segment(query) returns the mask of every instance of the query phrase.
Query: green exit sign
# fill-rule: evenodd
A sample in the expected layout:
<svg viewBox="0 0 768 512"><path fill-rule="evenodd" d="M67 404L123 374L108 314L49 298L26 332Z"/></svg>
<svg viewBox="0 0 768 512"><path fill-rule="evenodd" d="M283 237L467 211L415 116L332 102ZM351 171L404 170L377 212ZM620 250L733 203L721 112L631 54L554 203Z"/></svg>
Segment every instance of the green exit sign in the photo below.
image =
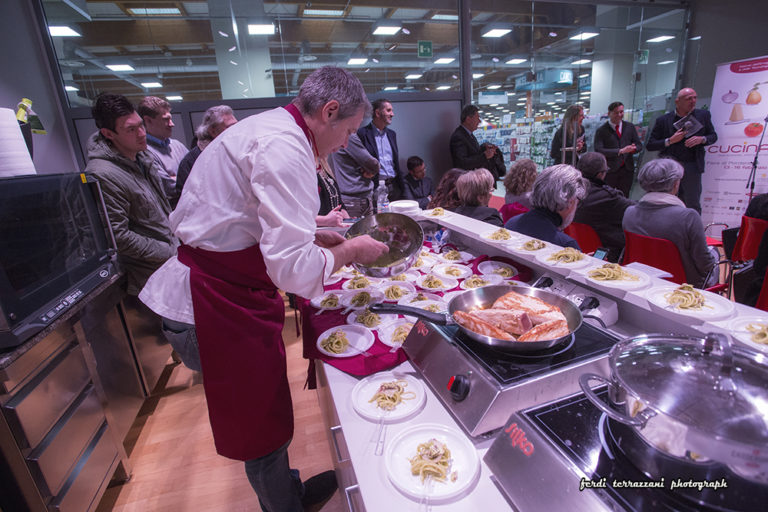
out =
<svg viewBox="0 0 768 512"><path fill-rule="evenodd" d="M432 41L424 41L420 40L418 43L418 58L433 58L433 50Z"/></svg>

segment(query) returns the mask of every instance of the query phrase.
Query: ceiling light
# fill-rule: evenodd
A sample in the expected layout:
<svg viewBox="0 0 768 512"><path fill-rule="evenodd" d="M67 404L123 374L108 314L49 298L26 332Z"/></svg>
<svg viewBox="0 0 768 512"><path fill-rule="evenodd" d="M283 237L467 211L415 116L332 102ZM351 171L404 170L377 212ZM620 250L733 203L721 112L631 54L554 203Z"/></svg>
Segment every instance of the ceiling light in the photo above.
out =
<svg viewBox="0 0 768 512"><path fill-rule="evenodd" d="M169 95L171 96L166 96L166 100L171 101L180 101L184 98L180 95Z"/></svg>
<svg viewBox="0 0 768 512"><path fill-rule="evenodd" d="M591 60L585 59L580 59L573 62L572 61L572 65L580 65L587 64L591 63Z"/></svg>
<svg viewBox="0 0 768 512"><path fill-rule="evenodd" d="M79 90L79 88L75 87L77 86L66 85L65 87L65 91L72 92L80 91Z"/></svg>
<svg viewBox="0 0 768 512"><path fill-rule="evenodd" d="M407 35L410 35L411 31L406 28L402 28L402 32Z"/></svg>
<svg viewBox="0 0 768 512"><path fill-rule="evenodd" d="M490 85L486 88L493 90L498 89L502 86L498 84L492 84L494 85Z"/></svg>
<svg viewBox="0 0 768 512"><path fill-rule="evenodd" d="M696 40L700 40L701 38L701 36L695 36L688 39L692 41Z"/></svg>
<svg viewBox="0 0 768 512"><path fill-rule="evenodd" d="M273 35L275 32L275 27L273 23L258 23L254 24L248 24L248 35Z"/></svg>
<svg viewBox="0 0 768 512"><path fill-rule="evenodd" d="M79 37L82 35L68 26L49 26L49 32L52 37Z"/></svg>
<svg viewBox="0 0 768 512"><path fill-rule="evenodd" d="M550 105L555 105L555 102L548 102L545 104Z"/></svg>
<svg viewBox="0 0 768 512"><path fill-rule="evenodd" d="M367 62L368 58L350 58L347 63L349 65L363 65Z"/></svg>
<svg viewBox="0 0 768 512"><path fill-rule="evenodd" d="M482 33L482 37L493 38L497 38L502 37L507 34L511 32L511 29L507 28L494 28L490 27L484 30L487 30Z"/></svg>
<svg viewBox="0 0 768 512"><path fill-rule="evenodd" d="M667 35L663 35L650 39L646 40L646 42L653 43L657 43L667 41L675 38L674 37L674 36Z"/></svg>
<svg viewBox="0 0 768 512"><path fill-rule="evenodd" d="M304 9L302 12L304 16L320 16L339 17L344 15L344 10L324 9Z"/></svg>
<svg viewBox="0 0 768 512"><path fill-rule="evenodd" d="M455 61L455 58L448 57L444 57L442 58L438 58L435 62L434 60L434 64L449 64Z"/></svg>
<svg viewBox="0 0 768 512"><path fill-rule="evenodd" d="M431 17L432 20L447 21L458 21L458 15L448 14L436 14Z"/></svg>
<svg viewBox="0 0 768 512"><path fill-rule="evenodd" d="M124 71L134 71L134 69L131 65L127 64L114 64L110 65L105 66L113 71L119 72Z"/></svg>
<svg viewBox="0 0 768 512"><path fill-rule="evenodd" d="M657 63L657 65L662 65L671 64L675 62L674 60L665 60L667 61L662 61Z"/></svg>
<svg viewBox="0 0 768 512"><path fill-rule="evenodd" d="M474 79L478 79L483 77L484 75L485 77L484 73L473 73L472 78Z"/></svg>
<svg viewBox="0 0 768 512"><path fill-rule="evenodd" d="M379 59L375 58L373 58L371 59L373 63L378 63L380 62Z"/></svg>
<svg viewBox="0 0 768 512"><path fill-rule="evenodd" d="M156 82L142 82L141 85L146 88L161 88L162 84L158 82L154 81Z"/></svg>
<svg viewBox="0 0 768 512"><path fill-rule="evenodd" d="M136 16L152 16L156 15L161 16L181 16L181 11L176 7L169 8L128 8L129 13Z"/></svg>
<svg viewBox="0 0 768 512"><path fill-rule="evenodd" d="M423 75L424 74L414 73L413 74L409 74L405 76L405 79L412 80L418 79L422 77Z"/></svg>
<svg viewBox="0 0 768 512"><path fill-rule="evenodd" d="M450 89L450 86L448 85L441 85L436 87L437 90L445 90Z"/></svg>
<svg viewBox="0 0 768 512"><path fill-rule="evenodd" d="M519 64L521 64L527 61L527 59L521 58L513 58L507 61L506 60L506 64L514 65Z"/></svg>
<svg viewBox="0 0 768 512"><path fill-rule="evenodd" d="M394 35L401 30L401 26L383 25L379 25L374 29L373 34L376 35Z"/></svg>
<svg viewBox="0 0 768 512"><path fill-rule="evenodd" d="M580 75L579 74L579 78L586 78L590 76L590 73L584 73Z"/></svg>
<svg viewBox="0 0 768 512"><path fill-rule="evenodd" d="M385 91L393 91L398 90L398 87L396 86L387 86L382 89Z"/></svg>
<svg viewBox="0 0 768 512"><path fill-rule="evenodd" d="M589 91L584 91L579 94L582 96L590 95L592 93Z"/></svg>
<svg viewBox="0 0 768 512"><path fill-rule="evenodd" d="M570 39L573 40L584 41L595 37L599 35L599 32L588 30L586 29L582 31L571 36Z"/></svg>

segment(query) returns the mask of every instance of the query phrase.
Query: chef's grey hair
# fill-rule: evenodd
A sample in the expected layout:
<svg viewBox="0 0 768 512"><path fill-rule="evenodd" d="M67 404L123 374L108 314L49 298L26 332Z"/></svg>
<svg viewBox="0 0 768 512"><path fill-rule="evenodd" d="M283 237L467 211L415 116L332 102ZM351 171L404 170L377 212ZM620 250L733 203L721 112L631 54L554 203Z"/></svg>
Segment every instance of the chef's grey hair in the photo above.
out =
<svg viewBox="0 0 768 512"><path fill-rule="evenodd" d="M659 158L651 161L645 164L640 170L638 174L638 182L643 189L647 192L665 192L669 193L674 189L675 183L683 177L684 170L681 164L674 160L667 158Z"/></svg>
<svg viewBox="0 0 768 512"><path fill-rule="evenodd" d="M586 195L585 181L578 169L566 164L560 164L546 168L535 180L531 196L531 203L533 207L546 209L554 212L558 212L568 207L573 199L582 200Z"/></svg>
<svg viewBox="0 0 768 512"><path fill-rule="evenodd" d="M487 205L487 201L490 197L494 182L493 175L487 169L481 168L467 172L459 177L456 182L456 192L462 204L468 206L482 206Z"/></svg>
<svg viewBox="0 0 768 512"><path fill-rule="evenodd" d="M200 125L195 129L195 136L202 141L210 141L213 139L209 131L212 128L222 124L226 116L235 116L232 108L227 105L217 105L207 109Z"/></svg>
<svg viewBox="0 0 768 512"><path fill-rule="evenodd" d="M317 113L329 101L336 100L339 104L339 112L338 119L342 120L357 114L362 107L365 116L369 116L371 112L371 105L365 94L364 88L358 78L348 71L341 68L330 66L324 66L311 73L304 81L297 96L292 102L302 114L311 116Z"/></svg>

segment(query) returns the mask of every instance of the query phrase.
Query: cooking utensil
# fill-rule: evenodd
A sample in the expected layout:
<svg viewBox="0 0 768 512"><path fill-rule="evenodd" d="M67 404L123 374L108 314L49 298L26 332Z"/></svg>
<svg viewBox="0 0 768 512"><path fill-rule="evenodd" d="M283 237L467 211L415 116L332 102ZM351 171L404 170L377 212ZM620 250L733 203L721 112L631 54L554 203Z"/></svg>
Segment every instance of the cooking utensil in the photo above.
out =
<svg viewBox="0 0 768 512"><path fill-rule="evenodd" d="M593 404L614 420L631 426L644 441L664 454L680 459L701 460L702 457L723 463L744 478L760 483L768 483L768 394L765 386L768 368L761 355L750 350L732 346L727 335L710 333L704 338L669 335L644 335L620 341L609 352L610 379L589 372L580 377L581 388ZM609 404L601 400L590 387L592 380L608 385Z"/></svg>
<svg viewBox="0 0 768 512"><path fill-rule="evenodd" d="M448 304L448 314L435 313L416 308L406 306L386 304L371 304L370 310L379 313L397 313L421 318L435 324L442 325L457 324L459 329L472 339L479 342L507 352L528 353L550 348L570 339L571 334L549 340L520 342L515 340L508 340L495 338L477 333L459 324L454 318L455 312L460 311L466 312L480 308L490 308L495 301L503 295L512 291L525 295L536 297L552 305L559 307L566 319L571 333L575 331L582 325L582 312L569 300L556 294L547 291L520 285L493 285L469 290L453 297Z"/></svg>
<svg viewBox="0 0 768 512"><path fill-rule="evenodd" d="M424 235L421 226L415 221L406 215L395 213L380 213L375 215L364 217L349 228L345 235L348 239L358 236L367 234L376 240L385 243L389 248L389 252L381 256L375 261L367 265L356 263L351 264L359 271L367 275L375 277L389 277L403 273L411 267L418 257L424 241Z"/></svg>

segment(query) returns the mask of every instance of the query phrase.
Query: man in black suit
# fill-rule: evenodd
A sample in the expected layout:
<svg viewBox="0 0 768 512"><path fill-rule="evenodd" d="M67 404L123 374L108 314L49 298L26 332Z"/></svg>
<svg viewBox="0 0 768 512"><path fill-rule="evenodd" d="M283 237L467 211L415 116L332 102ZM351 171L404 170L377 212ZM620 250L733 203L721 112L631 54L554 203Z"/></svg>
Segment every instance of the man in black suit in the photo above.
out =
<svg viewBox="0 0 768 512"><path fill-rule="evenodd" d="M378 179L385 181L388 191L388 197L390 201L401 199L403 187L399 164L399 155L396 137L396 133L388 127L391 123L394 116L393 106L387 99L378 99L372 102L373 117L370 124L358 129L357 133L363 145L371 155L379 161L380 166ZM374 184L374 189L379 185Z"/></svg>
<svg viewBox="0 0 768 512"><path fill-rule="evenodd" d="M701 192L701 175L705 169L705 153L704 146L712 144L717 141L717 135L712 124L710 111L695 109L697 97L695 90L688 88L683 88L678 93L675 101L676 107L675 111L665 114L657 119L649 138L646 149L653 151L660 151L660 156L672 158L681 163L684 169L684 175L680 184L678 195L686 206L701 212L700 198ZM702 126L694 131L684 127L677 129L673 124L689 114Z"/></svg>
<svg viewBox="0 0 768 512"><path fill-rule="evenodd" d="M506 173L502 155L497 146L486 143L480 145L473 134L480 124L479 108L473 105L467 105L461 111L461 124L452 134L450 140L450 150L454 168L469 170L484 168L490 171L496 181Z"/></svg>
<svg viewBox="0 0 768 512"><path fill-rule="evenodd" d="M640 151L643 146L635 127L632 123L623 121L624 113L624 105L620 102L612 102L608 108L609 120L596 130L594 138L594 145L595 151L604 155L608 165L608 172L604 180L606 184L623 192L624 196L628 198L633 181L635 168L634 154Z"/></svg>

